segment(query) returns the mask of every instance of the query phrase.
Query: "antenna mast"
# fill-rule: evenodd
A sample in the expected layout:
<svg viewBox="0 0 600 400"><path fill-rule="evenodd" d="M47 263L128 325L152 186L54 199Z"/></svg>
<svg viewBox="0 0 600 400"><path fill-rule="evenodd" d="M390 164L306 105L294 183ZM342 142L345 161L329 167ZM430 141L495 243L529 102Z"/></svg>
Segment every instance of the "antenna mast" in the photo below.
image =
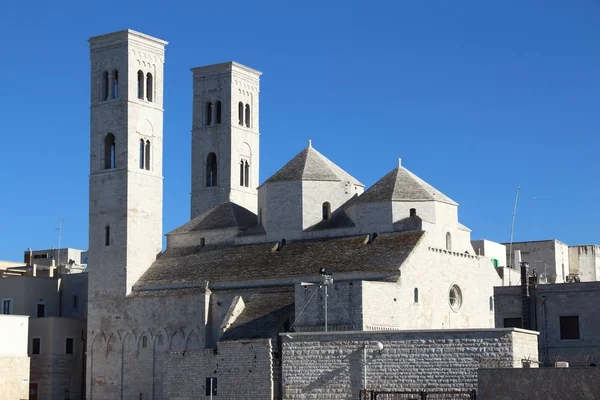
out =
<svg viewBox="0 0 600 400"><path fill-rule="evenodd" d="M57 268L60 268L60 251L61 245L62 229L62 225L64 222L65 221L62 217L59 221L58 234L58 240L57 259Z"/></svg>
<svg viewBox="0 0 600 400"><path fill-rule="evenodd" d="M512 248L514 232L514 227L515 223L517 206L520 188L519 184L517 187L512 218L511 229L510 239L509 250L509 260L507 260L507 264L512 265L513 259L512 252Z"/></svg>

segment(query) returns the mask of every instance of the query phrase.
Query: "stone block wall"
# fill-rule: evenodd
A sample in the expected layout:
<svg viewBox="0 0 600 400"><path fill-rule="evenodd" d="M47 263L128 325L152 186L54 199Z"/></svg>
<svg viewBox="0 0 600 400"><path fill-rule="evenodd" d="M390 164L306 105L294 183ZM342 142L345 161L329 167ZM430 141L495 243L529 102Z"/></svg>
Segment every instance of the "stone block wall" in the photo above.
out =
<svg viewBox="0 0 600 400"><path fill-rule="evenodd" d="M582 400L594 400L600 398L600 368L561 368L509 369L481 369L478 373L478 399L487 400L522 399L535 400L557 399Z"/></svg>
<svg viewBox="0 0 600 400"><path fill-rule="evenodd" d="M29 357L0 357L0 396L4 399L11 399L20 400L29 398L29 375L30 361Z"/></svg>
<svg viewBox="0 0 600 400"><path fill-rule="evenodd" d="M266 400L273 399L273 365L271 349L271 339L263 340L220 342L216 350L211 349L183 352L172 352L166 355L164 372L165 380L163 395L165 399L180 400L189 400L201 398L206 398L206 378L217 378L217 393L216 398L224 400L252 400L257 399Z"/></svg>
<svg viewBox="0 0 600 400"><path fill-rule="evenodd" d="M482 329L478 330L446 330L367 332L341 332L324 334L294 333L292 339L282 336L284 342L282 351L283 399L289 400L302 399L355 399L364 385L365 363L363 349L367 346L366 368L367 388L379 390L469 390L477 388L477 368L490 365L513 367L524 354L533 355L537 362L537 342L531 338L537 338L537 332L511 329ZM384 347L381 353L374 348L378 340Z"/></svg>

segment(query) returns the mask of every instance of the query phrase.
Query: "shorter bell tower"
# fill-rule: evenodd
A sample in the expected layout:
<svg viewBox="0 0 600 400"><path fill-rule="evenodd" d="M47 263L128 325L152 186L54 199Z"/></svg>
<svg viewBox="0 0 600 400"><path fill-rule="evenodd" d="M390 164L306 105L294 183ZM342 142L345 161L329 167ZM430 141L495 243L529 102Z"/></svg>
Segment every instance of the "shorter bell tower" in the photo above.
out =
<svg viewBox="0 0 600 400"><path fill-rule="evenodd" d="M228 62L193 69L192 168L191 219L225 202L235 203L255 213L257 212L257 189L259 182L259 82L261 72L235 62Z"/></svg>

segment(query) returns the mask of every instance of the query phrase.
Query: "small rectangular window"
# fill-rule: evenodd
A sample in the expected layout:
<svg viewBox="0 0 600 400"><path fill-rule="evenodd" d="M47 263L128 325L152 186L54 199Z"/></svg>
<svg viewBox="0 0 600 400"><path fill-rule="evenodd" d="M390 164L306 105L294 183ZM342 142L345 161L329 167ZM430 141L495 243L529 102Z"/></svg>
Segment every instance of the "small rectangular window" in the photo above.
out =
<svg viewBox="0 0 600 400"><path fill-rule="evenodd" d="M39 355L41 350L41 338L33 338L32 341L32 354L37 355Z"/></svg>
<svg viewBox="0 0 600 400"><path fill-rule="evenodd" d="M66 343L65 354L69 355L74 353L74 339L72 338L66 338Z"/></svg>
<svg viewBox="0 0 600 400"><path fill-rule="evenodd" d="M73 307L74 309L78 309L79 307L79 297L76 295L74 295L73 298Z"/></svg>
<svg viewBox="0 0 600 400"><path fill-rule="evenodd" d="M12 300L4 299L2 302L2 313L5 314L11 314L12 312Z"/></svg>
<svg viewBox="0 0 600 400"><path fill-rule="evenodd" d="M218 378L215 377L211 378L206 378L206 396L216 396L217 394L217 379Z"/></svg>
<svg viewBox="0 0 600 400"><path fill-rule="evenodd" d="M44 318L45 316L45 304L42 303L38 303L37 306L37 317L40 318Z"/></svg>
<svg viewBox="0 0 600 400"><path fill-rule="evenodd" d="M560 340L575 340L580 339L579 320L579 316L560 316Z"/></svg>
<svg viewBox="0 0 600 400"><path fill-rule="evenodd" d="M518 317L516 318L504 318L504 327L507 328L522 328L522 318Z"/></svg>

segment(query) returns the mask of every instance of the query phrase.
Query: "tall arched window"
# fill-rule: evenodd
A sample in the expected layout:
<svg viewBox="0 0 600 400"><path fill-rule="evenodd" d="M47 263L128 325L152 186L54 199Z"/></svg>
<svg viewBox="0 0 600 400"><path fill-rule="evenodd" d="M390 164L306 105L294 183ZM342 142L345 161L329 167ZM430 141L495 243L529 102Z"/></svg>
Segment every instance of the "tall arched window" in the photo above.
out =
<svg viewBox="0 0 600 400"><path fill-rule="evenodd" d="M219 125L221 124L222 116L222 105L221 101L217 101L216 104L216 124Z"/></svg>
<svg viewBox="0 0 600 400"><path fill-rule="evenodd" d="M243 186L244 184L244 159L240 160L240 186Z"/></svg>
<svg viewBox="0 0 600 400"><path fill-rule="evenodd" d="M113 73L113 99L118 99L119 97L119 75L118 70L114 70Z"/></svg>
<svg viewBox="0 0 600 400"><path fill-rule="evenodd" d="M419 303L419 293L418 288L414 288L413 295L413 302L415 303Z"/></svg>
<svg viewBox="0 0 600 400"><path fill-rule="evenodd" d="M446 250L452 250L452 243L451 236L450 232L447 232L446 235Z"/></svg>
<svg viewBox="0 0 600 400"><path fill-rule="evenodd" d="M239 125L242 125L243 127L244 121L244 106L242 102L239 102L238 105L238 115Z"/></svg>
<svg viewBox="0 0 600 400"><path fill-rule="evenodd" d="M104 101L108 100L109 92L109 84L110 78L109 73L110 72L106 71L103 74L102 83L101 100Z"/></svg>
<svg viewBox="0 0 600 400"><path fill-rule="evenodd" d="M249 187L250 171L250 166L247 160L245 161L244 170L244 185L245 187Z"/></svg>
<svg viewBox="0 0 600 400"><path fill-rule="evenodd" d="M147 73L146 80L146 97L149 102L153 102L153 78L151 73Z"/></svg>
<svg viewBox="0 0 600 400"><path fill-rule="evenodd" d="M110 226L107 225L105 228L105 246L109 246L110 244Z"/></svg>
<svg viewBox="0 0 600 400"><path fill-rule="evenodd" d="M207 102L209 103L206 103L205 112L205 125L208 126L212 124L212 112L213 106L211 102Z"/></svg>
<svg viewBox="0 0 600 400"><path fill-rule="evenodd" d="M145 144L143 139L140 139L139 156L139 168L142 169L144 168L145 147Z"/></svg>
<svg viewBox="0 0 600 400"><path fill-rule="evenodd" d="M327 220L330 218L331 212L331 206L329 202L324 202L322 205L322 218L323 220Z"/></svg>
<svg viewBox="0 0 600 400"><path fill-rule="evenodd" d="M146 170L150 170L151 149L151 144L149 140L146 141L145 152L145 168Z"/></svg>
<svg viewBox="0 0 600 400"><path fill-rule="evenodd" d="M138 78L137 87L137 95L138 99L144 99L144 75L143 71L139 70L137 74L137 80Z"/></svg>
<svg viewBox="0 0 600 400"><path fill-rule="evenodd" d="M216 154L211 152L207 157L206 174L206 187L212 187L217 186L217 159Z"/></svg>
<svg viewBox="0 0 600 400"><path fill-rule="evenodd" d="M115 137L112 133L106 134L104 146L105 169L112 169L116 167L116 150Z"/></svg>
<svg viewBox="0 0 600 400"><path fill-rule="evenodd" d="M247 104L245 106L245 125L246 127L250 127L251 120L250 111L250 106L251 105Z"/></svg>

